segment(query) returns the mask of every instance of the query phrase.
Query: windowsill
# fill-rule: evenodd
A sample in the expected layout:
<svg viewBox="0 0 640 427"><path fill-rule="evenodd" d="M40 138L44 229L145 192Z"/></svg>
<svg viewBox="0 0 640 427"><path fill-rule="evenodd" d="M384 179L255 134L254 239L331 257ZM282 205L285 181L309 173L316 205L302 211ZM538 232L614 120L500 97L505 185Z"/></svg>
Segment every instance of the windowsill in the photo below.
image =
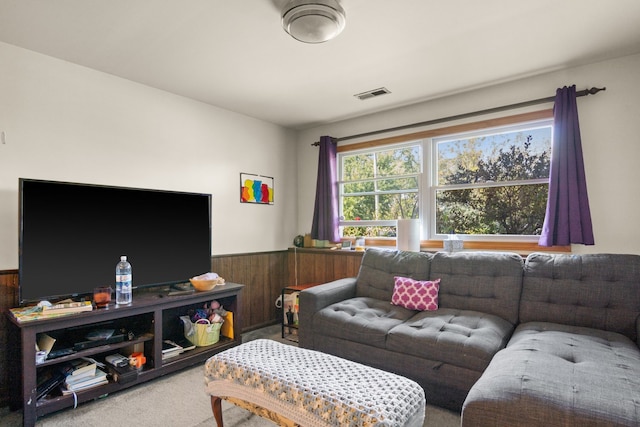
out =
<svg viewBox="0 0 640 427"><path fill-rule="evenodd" d="M540 246L534 242L494 241L480 241L464 240L464 250L487 251L498 251L513 252L525 256L533 252L571 253L571 246L558 246L548 247ZM386 248L396 248L396 240L389 238L365 238L365 248L375 247ZM337 249L329 247L318 248L314 247L307 247L299 248L293 247L294 250L301 250L305 252L314 252L352 254L362 254L363 251ZM422 240L420 244L420 250L426 252L435 252L443 250L443 240ZM346 238L342 240L356 240L351 238Z"/></svg>
<svg viewBox="0 0 640 427"><path fill-rule="evenodd" d="M493 241L482 241L464 240L464 250L495 251L509 251L521 254L526 254L534 252L548 252L571 253L571 246L556 246L548 247L540 246L534 242ZM421 251L438 251L443 249L443 241L439 240L422 240L420 244ZM396 243L395 239L383 239L367 238L365 242L366 246L390 247L395 247Z"/></svg>
<svg viewBox="0 0 640 427"><path fill-rule="evenodd" d="M289 247L289 251L304 253L318 253L327 254L356 255L361 256L364 252L364 250L358 251L353 248L351 249L333 249L329 247L315 248L317 247L294 247Z"/></svg>

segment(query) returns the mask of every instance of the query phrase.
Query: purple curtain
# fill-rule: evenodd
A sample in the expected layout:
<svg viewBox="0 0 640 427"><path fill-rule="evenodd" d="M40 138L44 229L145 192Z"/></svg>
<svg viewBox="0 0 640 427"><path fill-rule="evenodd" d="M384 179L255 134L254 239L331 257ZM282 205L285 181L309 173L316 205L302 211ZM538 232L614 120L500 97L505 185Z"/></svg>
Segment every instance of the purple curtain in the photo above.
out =
<svg viewBox="0 0 640 427"><path fill-rule="evenodd" d="M323 136L320 138L317 182L314 214L311 233L312 238L320 240L328 240L331 242L336 242L340 241L338 229L339 220L338 215L338 196L336 160L337 148L336 140L328 136Z"/></svg>
<svg viewBox="0 0 640 427"><path fill-rule="evenodd" d="M587 191L576 100L576 91L574 86L557 89L554 107L554 127L548 197L547 205L543 228L538 245L545 246L577 244L594 245L594 240Z"/></svg>

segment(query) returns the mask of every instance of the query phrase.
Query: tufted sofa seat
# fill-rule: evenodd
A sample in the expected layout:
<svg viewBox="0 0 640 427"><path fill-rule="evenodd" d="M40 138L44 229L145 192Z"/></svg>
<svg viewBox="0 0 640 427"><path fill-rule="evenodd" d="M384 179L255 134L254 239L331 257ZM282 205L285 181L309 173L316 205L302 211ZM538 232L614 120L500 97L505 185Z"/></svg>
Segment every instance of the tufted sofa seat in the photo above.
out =
<svg viewBox="0 0 640 427"><path fill-rule="evenodd" d="M525 264L519 324L505 349L497 353L480 379L472 388L464 404L462 426L476 427L501 425L518 426L600 426L605 425L640 426L640 352L637 344L640 315L640 257L633 255L594 254L577 256L565 255L531 254Z"/></svg>
<svg viewBox="0 0 640 427"><path fill-rule="evenodd" d="M299 338L300 346L340 356L409 377L424 387L428 401L444 407L460 409L468 391L486 368L495 353L505 347L518 319L518 302L521 295L523 259L517 254L473 252L432 254L370 249L364 254L358 278L346 279L311 288L301 293L301 301ZM415 311L391 304L395 276L404 276L419 280L441 278L438 311Z"/></svg>
<svg viewBox="0 0 640 427"><path fill-rule="evenodd" d="M558 325L554 327L543 323L529 323L518 329L506 349L495 356L490 366L470 392L463 411L463 426L584 426L638 426L640 403L640 354L635 344L619 334L587 328Z"/></svg>

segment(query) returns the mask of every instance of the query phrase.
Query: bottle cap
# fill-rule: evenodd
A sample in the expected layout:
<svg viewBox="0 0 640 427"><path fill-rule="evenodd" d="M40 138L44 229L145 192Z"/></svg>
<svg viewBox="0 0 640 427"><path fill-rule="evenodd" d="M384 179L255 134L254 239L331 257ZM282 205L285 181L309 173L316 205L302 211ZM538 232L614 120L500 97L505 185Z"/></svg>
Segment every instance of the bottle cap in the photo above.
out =
<svg viewBox="0 0 640 427"><path fill-rule="evenodd" d="M120 259L122 261L127 261L127 256L121 256Z"/></svg>

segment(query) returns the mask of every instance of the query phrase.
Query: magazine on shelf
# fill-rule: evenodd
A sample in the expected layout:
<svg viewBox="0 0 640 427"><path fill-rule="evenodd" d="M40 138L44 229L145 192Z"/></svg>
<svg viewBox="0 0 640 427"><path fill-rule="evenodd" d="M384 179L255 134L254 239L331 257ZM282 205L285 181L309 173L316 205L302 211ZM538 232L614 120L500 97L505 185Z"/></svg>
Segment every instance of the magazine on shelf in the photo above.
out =
<svg viewBox="0 0 640 427"><path fill-rule="evenodd" d="M183 352L183 348L174 342L170 340L164 340L162 346L163 344L162 353L162 359L165 360L176 356Z"/></svg>
<svg viewBox="0 0 640 427"><path fill-rule="evenodd" d="M177 342L172 340L163 340L162 359L165 360L174 357L186 351L194 349L196 347L192 343L185 339L181 340L177 340Z"/></svg>
<svg viewBox="0 0 640 427"><path fill-rule="evenodd" d="M164 355L169 353L178 352L178 353L182 352L183 348L184 347L182 347L171 340L164 340L162 344L162 354Z"/></svg>
<svg viewBox="0 0 640 427"><path fill-rule="evenodd" d="M64 314L84 312L93 310L92 301L85 301L75 302L66 300L50 306L45 305L42 307L42 311L43 315L58 314Z"/></svg>
<svg viewBox="0 0 640 427"><path fill-rule="evenodd" d="M182 347L183 351L188 351L196 348L196 346L187 339L186 338L182 338L178 340L173 341L179 346Z"/></svg>
<svg viewBox="0 0 640 427"><path fill-rule="evenodd" d="M57 308L45 308L37 305L33 306L19 307L9 309L14 318L20 323L23 323L38 320L71 315L87 311L92 311L93 307L90 301L83 302L63 302L56 304Z"/></svg>

